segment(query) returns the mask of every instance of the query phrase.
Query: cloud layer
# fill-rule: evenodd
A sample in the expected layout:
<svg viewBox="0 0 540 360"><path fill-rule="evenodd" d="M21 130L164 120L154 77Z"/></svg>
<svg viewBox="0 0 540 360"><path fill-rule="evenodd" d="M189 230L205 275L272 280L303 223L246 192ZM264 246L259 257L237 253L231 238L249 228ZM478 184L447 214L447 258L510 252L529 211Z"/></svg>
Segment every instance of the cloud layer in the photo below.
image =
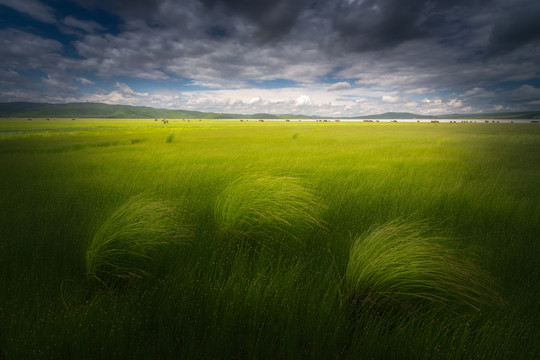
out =
<svg viewBox="0 0 540 360"><path fill-rule="evenodd" d="M540 3L533 0L474 0L470 1L430 0L346 0L323 2L308 0L280 0L263 2L250 0L155 0L151 1L99 0L56 1L48 5L37 0L24 1L0 0L0 11L12 18L14 22L4 21L0 36L3 55L0 59L0 101L94 101L173 108L245 113L268 112L347 116L386 111L408 111L427 114L440 113L538 109L540 97L540 22Z"/></svg>

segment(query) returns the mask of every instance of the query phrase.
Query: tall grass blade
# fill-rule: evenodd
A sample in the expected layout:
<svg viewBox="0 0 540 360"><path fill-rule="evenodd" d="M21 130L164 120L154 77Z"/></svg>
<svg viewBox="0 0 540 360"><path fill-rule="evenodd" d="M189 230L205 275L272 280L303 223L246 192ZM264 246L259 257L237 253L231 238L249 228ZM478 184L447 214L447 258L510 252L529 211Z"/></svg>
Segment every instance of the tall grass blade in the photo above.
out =
<svg viewBox="0 0 540 360"><path fill-rule="evenodd" d="M263 173L257 173L242 176L234 181L219 195L214 207L214 216L219 232L227 236L244 238L253 237L266 239L284 236L293 237L300 233L314 227L321 226L321 222L317 218L321 207L318 203L315 195L307 188L303 184L300 178L285 176L275 176Z"/></svg>
<svg viewBox="0 0 540 360"><path fill-rule="evenodd" d="M356 238L351 247L349 260L346 270L345 282L348 294L355 300L365 304L402 303L412 300L426 300L433 303L440 303L451 306L478 309L485 305L503 302L496 290L497 287L493 278L473 261L473 256L453 248L449 239L427 235L428 230L423 222L408 222L401 220L395 220L373 228L365 234Z"/></svg>
<svg viewBox="0 0 540 360"><path fill-rule="evenodd" d="M166 203L149 199L142 195L137 195L129 199L115 210L105 221L95 234L86 252L86 271L88 276L102 282L106 282L111 279L141 277L148 275L146 268L152 257L160 248L174 240L177 235L175 231L176 229L172 216L173 208Z"/></svg>

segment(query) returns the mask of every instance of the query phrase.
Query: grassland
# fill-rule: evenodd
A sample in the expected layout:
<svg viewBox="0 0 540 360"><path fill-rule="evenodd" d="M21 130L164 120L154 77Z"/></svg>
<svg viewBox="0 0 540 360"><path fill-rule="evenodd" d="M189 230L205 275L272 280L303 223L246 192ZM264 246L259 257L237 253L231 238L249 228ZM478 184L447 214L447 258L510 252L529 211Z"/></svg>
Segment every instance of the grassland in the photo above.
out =
<svg viewBox="0 0 540 360"><path fill-rule="evenodd" d="M167 125L151 120L0 120L0 359L90 358L101 359L198 358L445 359L533 359L540 358L540 127L536 124L465 124L273 122L171 121Z"/></svg>

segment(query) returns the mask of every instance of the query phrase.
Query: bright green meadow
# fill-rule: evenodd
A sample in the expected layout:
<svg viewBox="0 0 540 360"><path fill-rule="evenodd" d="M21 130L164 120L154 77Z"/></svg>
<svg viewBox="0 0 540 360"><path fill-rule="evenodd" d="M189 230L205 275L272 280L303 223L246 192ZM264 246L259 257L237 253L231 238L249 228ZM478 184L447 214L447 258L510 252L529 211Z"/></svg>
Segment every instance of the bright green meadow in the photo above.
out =
<svg viewBox="0 0 540 360"><path fill-rule="evenodd" d="M0 119L0 359L540 359L540 126L536 124L461 123L378 123L273 121L169 120L168 124L152 120L54 119Z"/></svg>

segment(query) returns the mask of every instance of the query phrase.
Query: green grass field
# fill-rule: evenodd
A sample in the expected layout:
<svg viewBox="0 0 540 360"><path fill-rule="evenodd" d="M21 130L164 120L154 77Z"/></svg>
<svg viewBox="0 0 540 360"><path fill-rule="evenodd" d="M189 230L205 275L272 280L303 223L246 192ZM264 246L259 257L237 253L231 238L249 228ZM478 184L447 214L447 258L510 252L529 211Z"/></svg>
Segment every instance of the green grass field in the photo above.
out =
<svg viewBox="0 0 540 360"><path fill-rule="evenodd" d="M0 119L0 359L126 359L309 358L332 359L537 359L540 355L540 128L539 124L495 124L363 123L190 121L170 120L169 124L147 120Z"/></svg>

